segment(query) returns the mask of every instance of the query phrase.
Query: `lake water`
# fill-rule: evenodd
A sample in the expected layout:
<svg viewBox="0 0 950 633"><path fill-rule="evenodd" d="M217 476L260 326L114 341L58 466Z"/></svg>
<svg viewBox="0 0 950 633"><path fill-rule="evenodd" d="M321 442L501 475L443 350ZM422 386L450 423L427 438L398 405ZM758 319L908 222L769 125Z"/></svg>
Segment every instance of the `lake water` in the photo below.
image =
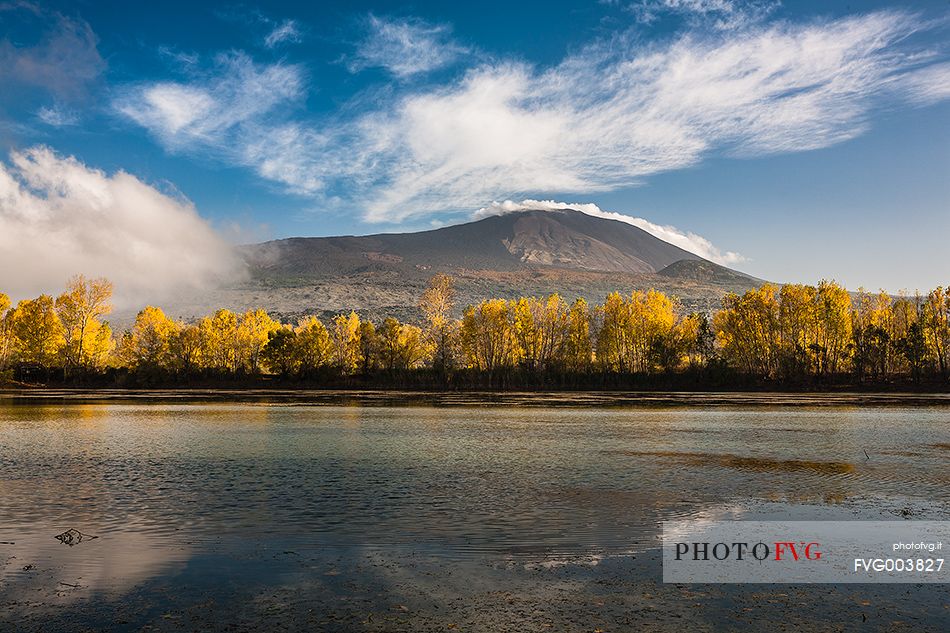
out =
<svg viewBox="0 0 950 633"><path fill-rule="evenodd" d="M346 398L260 402L193 402L179 397L160 400L0 399L0 627L4 630L278 630L633 630L648 623L660 630L747 629L770 623L816 630L862 625L862 630L940 630L950 623L948 586L675 586L662 584L657 553L659 522L675 518L950 520L950 406L916 404L848 405L835 401L696 397L683 403L639 404L614 400L551 402L533 395L481 402L468 398L393 403ZM72 527L87 536L70 547L53 537Z"/></svg>

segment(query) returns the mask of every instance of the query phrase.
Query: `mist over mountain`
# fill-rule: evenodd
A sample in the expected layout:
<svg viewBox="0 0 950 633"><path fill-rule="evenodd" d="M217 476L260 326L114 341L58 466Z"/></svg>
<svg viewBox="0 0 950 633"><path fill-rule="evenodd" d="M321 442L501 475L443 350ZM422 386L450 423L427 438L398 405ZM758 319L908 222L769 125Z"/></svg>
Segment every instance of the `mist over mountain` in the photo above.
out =
<svg viewBox="0 0 950 633"><path fill-rule="evenodd" d="M556 291L569 301L580 297L599 303L609 292L656 288L679 298L687 309L705 310L715 306L726 291L746 291L762 281L709 261L658 238L636 226L566 208L553 210L525 210L427 231L356 236L292 238L239 247L252 281L215 293L214 302L238 309L260 305L288 317L309 313L326 314L353 309L371 316L390 314L413 319L418 299L431 275L445 273L454 276L458 293L458 309L485 298L545 295Z"/></svg>

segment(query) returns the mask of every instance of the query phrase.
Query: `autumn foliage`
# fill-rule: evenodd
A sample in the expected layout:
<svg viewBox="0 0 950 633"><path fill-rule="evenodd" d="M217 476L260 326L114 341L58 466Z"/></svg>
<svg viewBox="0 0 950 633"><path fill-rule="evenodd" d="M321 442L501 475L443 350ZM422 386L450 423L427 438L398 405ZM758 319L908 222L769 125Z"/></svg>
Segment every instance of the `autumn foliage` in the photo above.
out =
<svg viewBox="0 0 950 633"><path fill-rule="evenodd" d="M198 375L271 376L301 380L352 376L409 375L417 370L445 376L460 372L494 378L517 373L530 376L637 376L713 372L765 381L831 380L843 377L859 381L930 378L946 382L950 373L950 293L941 287L917 297L849 292L833 282L823 281L816 286L791 284L780 287L767 284L741 295L728 294L714 314L685 314L676 300L654 290L609 294L601 304L589 305L582 298L569 303L556 294L543 298L491 299L466 307L456 319L452 280L437 274L419 300L420 322L404 324L391 316L377 323L361 319L355 311L338 315L325 323L313 315L284 324L261 309L238 313L223 309L189 323L171 318L158 307L148 306L139 312L132 326L116 338L105 319L111 311L112 284L103 279L72 278L60 297L44 295L12 305L0 292L0 370L25 366L61 371L64 378L114 371L182 378Z"/></svg>

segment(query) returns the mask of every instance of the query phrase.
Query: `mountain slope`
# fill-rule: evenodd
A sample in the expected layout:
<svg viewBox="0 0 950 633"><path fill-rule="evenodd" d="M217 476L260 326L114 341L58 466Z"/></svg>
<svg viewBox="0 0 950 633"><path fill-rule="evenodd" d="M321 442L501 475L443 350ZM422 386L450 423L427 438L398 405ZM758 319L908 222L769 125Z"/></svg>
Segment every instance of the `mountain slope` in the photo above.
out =
<svg viewBox="0 0 950 633"><path fill-rule="evenodd" d="M245 247L244 255L254 275L275 279L286 277L296 279L374 271L395 271L413 275L417 272L450 272L458 270L516 271L548 266L578 270L637 273L653 273L679 260L701 260L698 256L663 241L635 226L566 209L562 211L527 211L490 217L474 222L414 233L384 234L356 237L294 238Z"/></svg>
<svg viewBox="0 0 950 633"><path fill-rule="evenodd" d="M193 297L184 297L173 307L176 315L189 318L219 306L239 310L260 306L289 321L309 313L325 317L352 309L375 320L389 315L406 320L418 319L417 303L431 275L441 272L453 275L457 291L456 314L460 314L465 306L490 297L541 296L556 292L569 301L580 298L599 304L609 292L654 288L679 299L686 311L703 311L716 307L725 292L741 292L761 284L760 280L715 264L661 240L635 226L566 209L559 211L523 211L423 232L340 237L294 238L240 247L251 276L246 283Z"/></svg>

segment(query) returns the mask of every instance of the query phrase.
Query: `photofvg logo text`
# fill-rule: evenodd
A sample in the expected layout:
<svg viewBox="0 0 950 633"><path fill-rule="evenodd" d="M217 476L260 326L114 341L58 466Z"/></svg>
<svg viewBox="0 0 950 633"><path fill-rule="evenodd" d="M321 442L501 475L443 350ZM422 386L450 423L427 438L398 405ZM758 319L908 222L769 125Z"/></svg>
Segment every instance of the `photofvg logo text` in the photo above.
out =
<svg viewBox="0 0 950 633"><path fill-rule="evenodd" d="M918 521L777 522L759 521L676 521L663 524L663 576L665 582L685 583L696 582L747 583L950 582L950 569L940 556L944 542L950 542L950 522Z"/></svg>
<svg viewBox="0 0 950 633"><path fill-rule="evenodd" d="M696 561L702 560L706 561L710 560L721 561L733 558L739 561L751 559L762 561L772 558L777 561L789 558L794 561L805 560L821 560L820 543L813 541L778 541L768 544L761 541L753 544L746 542L718 542L714 543L706 542L679 542L675 544L676 560L680 560L689 555Z"/></svg>

